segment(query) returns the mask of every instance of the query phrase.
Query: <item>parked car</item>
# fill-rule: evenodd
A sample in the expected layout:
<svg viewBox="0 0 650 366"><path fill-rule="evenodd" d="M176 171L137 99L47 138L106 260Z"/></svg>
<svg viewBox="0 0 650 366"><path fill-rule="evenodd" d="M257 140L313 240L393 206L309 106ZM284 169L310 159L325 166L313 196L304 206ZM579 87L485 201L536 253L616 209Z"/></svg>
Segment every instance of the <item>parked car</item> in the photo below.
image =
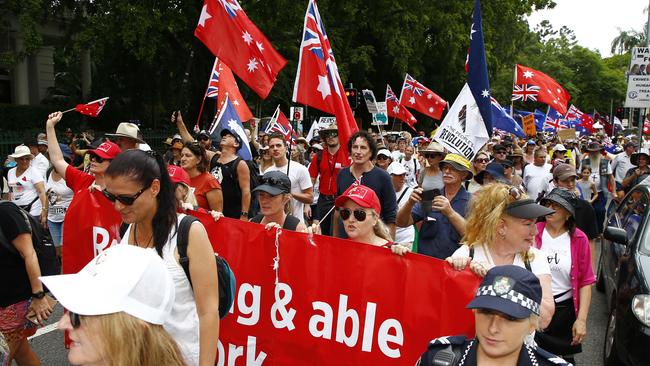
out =
<svg viewBox="0 0 650 366"><path fill-rule="evenodd" d="M605 366L620 365L650 365L650 281L650 220L648 220L648 205L650 197L650 185L638 185L627 194L620 205L608 218L605 229L598 269L597 289L605 292L609 310L608 322L606 330L604 348L604 362Z"/></svg>

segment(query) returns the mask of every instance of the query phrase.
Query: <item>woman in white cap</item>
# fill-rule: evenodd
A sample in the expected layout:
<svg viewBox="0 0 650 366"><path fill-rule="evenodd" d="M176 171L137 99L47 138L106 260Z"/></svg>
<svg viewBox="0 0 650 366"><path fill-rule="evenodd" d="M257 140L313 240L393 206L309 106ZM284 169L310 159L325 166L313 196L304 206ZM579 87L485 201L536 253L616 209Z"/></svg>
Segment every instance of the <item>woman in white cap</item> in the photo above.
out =
<svg viewBox="0 0 650 366"><path fill-rule="evenodd" d="M419 173L418 178L418 184L425 191L436 189L442 189L443 187L442 171L439 167L439 163L444 159L446 155L444 147L440 144L434 141L432 141L424 150L420 150L420 154L425 160Z"/></svg>
<svg viewBox="0 0 650 366"><path fill-rule="evenodd" d="M544 329L549 323L553 315L554 307L552 292L550 271L546 256L538 249L534 247L536 231L536 218L553 213L551 209L539 205L527 197L521 189L500 183L490 183L475 193L467 219L466 232L461 242L465 243L446 260L458 271L469 265L472 271L482 277L491 267L512 264L527 268L539 278L543 291L541 317L541 325Z"/></svg>
<svg viewBox="0 0 650 366"><path fill-rule="evenodd" d="M9 188L9 196L11 201L25 210L45 227L47 227L48 205L45 187L44 177L34 168L29 165L33 157L28 146L16 146L14 154L8 155L15 160L18 165L8 171L7 179Z"/></svg>
<svg viewBox="0 0 650 366"><path fill-rule="evenodd" d="M40 277L42 281L62 305L68 310L58 323L60 329L67 331L72 342L68 355L69 362L74 365L120 366L186 366L177 344L162 326L171 313L175 296L173 280L163 261L154 251L127 245L118 245L107 249L89 263L78 274Z"/></svg>

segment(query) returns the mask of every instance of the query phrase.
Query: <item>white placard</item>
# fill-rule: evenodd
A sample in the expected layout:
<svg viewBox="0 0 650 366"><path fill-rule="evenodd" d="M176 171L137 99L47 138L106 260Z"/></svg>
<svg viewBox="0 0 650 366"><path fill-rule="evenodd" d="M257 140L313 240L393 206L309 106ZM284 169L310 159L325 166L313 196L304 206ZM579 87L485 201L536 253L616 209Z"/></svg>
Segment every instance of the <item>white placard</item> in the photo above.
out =
<svg viewBox="0 0 650 366"><path fill-rule="evenodd" d="M650 107L650 48L646 47L635 47L632 51L630 67L627 73L628 77L628 86L626 95L625 108L646 108Z"/></svg>

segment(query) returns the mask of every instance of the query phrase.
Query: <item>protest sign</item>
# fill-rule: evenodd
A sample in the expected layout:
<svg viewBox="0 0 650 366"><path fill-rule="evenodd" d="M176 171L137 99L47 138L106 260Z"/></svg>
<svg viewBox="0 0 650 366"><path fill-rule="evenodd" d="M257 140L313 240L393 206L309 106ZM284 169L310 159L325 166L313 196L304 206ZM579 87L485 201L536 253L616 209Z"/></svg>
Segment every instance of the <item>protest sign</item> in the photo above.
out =
<svg viewBox="0 0 650 366"><path fill-rule="evenodd" d="M625 104L625 108L645 108L650 107L650 47L634 47L632 51L632 55L629 69L627 73L628 77L628 85Z"/></svg>
<svg viewBox="0 0 650 366"><path fill-rule="evenodd" d="M377 105L377 101L373 91L365 89L361 91L364 98L364 100L370 114L374 114L379 113L378 107Z"/></svg>
<svg viewBox="0 0 650 366"><path fill-rule="evenodd" d="M524 131L527 136L535 136L536 134L536 128L534 114L531 113L522 117L522 122Z"/></svg>
<svg viewBox="0 0 650 366"><path fill-rule="evenodd" d="M377 107L377 113L373 113L372 116L373 120L372 125L378 126L382 125L383 126L388 125L387 106L386 102L378 102L376 103Z"/></svg>
<svg viewBox="0 0 650 366"><path fill-rule="evenodd" d="M573 128L569 128L571 129L567 129L559 130L557 133L558 137L563 141L569 140L572 139L576 139L576 130Z"/></svg>
<svg viewBox="0 0 650 366"><path fill-rule="evenodd" d="M393 254L387 249L336 238L279 230L267 230L261 225L224 218L215 223L210 216L197 214L206 227L215 251L227 259L237 278L237 292L231 313L221 320L218 365L233 365L236 358L249 365L377 365L414 364L432 338L452 334L473 335L473 314L464 307L472 299L480 280L468 270L460 272L453 270L446 262L420 255L408 254L403 257Z"/></svg>

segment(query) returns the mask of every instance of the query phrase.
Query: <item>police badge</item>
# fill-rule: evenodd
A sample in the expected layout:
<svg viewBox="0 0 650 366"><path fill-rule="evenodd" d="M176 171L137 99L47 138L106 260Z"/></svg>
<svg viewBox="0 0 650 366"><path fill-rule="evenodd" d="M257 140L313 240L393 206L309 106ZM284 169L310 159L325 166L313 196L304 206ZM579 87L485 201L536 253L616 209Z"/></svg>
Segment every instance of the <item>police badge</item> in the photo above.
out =
<svg viewBox="0 0 650 366"><path fill-rule="evenodd" d="M501 276L497 276L494 281L493 284L493 288L496 294L499 296L506 294L511 291L515 283L516 282L512 279L508 277Z"/></svg>

